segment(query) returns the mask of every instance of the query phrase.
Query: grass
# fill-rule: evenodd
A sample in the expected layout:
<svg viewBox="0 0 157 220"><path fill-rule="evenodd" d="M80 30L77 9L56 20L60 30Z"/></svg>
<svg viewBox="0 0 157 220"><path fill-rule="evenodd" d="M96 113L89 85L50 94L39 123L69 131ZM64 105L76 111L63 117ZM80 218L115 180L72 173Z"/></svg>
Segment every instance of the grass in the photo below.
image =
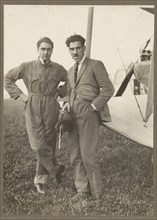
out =
<svg viewBox="0 0 157 220"><path fill-rule="evenodd" d="M60 186L53 182L47 185L47 195L42 195L38 194L33 184L33 179L35 174L36 164L35 154L30 147L26 130L23 110L23 106L20 101L16 101L8 99L4 103L4 167L3 169L4 173L3 208L3 215L34 215L73 216L149 216L147 217L154 215L153 192L153 166L151 161L152 153L152 149L136 143L104 127L101 127L100 134L98 155L104 184L102 199L101 201L94 201L90 200L78 207L72 207L70 204L70 199L74 194L72 187L72 170L70 166L67 141L67 135L65 134L62 141L62 145L61 149L57 149L56 153L59 161L61 161L66 166L66 170L63 176L63 180Z"/></svg>

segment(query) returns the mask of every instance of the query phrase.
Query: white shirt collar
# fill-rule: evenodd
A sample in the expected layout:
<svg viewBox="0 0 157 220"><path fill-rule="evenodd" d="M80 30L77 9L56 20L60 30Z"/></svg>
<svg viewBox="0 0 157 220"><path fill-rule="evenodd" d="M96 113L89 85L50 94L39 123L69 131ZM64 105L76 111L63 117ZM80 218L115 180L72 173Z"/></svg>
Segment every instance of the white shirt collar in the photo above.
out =
<svg viewBox="0 0 157 220"><path fill-rule="evenodd" d="M48 59L46 62L42 61L44 60L39 57L40 62L43 64L50 62L49 61Z"/></svg>
<svg viewBox="0 0 157 220"><path fill-rule="evenodd" d="M86 56L84 55L82 59L79 63L79 68L81 66Z"/></svg>
<svg viewBox="0 0 157 220"><path fill-rule="evenodd" d="M39 57L40 62L43 64L44 64L44 61Z"/></svg>

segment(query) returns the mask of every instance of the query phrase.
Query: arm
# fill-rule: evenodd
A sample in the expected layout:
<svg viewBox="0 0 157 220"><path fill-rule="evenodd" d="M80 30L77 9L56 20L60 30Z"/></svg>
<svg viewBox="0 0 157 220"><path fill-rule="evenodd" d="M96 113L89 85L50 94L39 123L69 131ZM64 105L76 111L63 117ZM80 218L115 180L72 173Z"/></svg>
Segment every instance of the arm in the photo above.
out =
<svg viewBox="0 0 157 220"><path fill-rule="evenodd" d="M60 66L60 80L66 83L67 81L67 70L62 66Z"/></svg>
<svg viewBox="0 0 157 220"><path fill-rule="evenodd" d="M104 105L104 104L108 102L108 101L112 96L114 92L114 88L112 83L109 78L108 74L104 65L101 61L97 61L93 66L94 71L94 75L100 91L98 96L94 99L92 103L99 112Z"/></svg>
<svg viewBox="0 0 157 220"><path fill-rule="evenodd" d="M24 94L23 93L20 88L16 85L16 81L23 78L24 70L24 66L22 63L20 66L15 68L11 70L5 75L4 80L4 86L6 90L9 94L11 98L16 99L20 97L22 101L26 102L28 99L26 95Z"/></svg>
<svg viewBox="0 0 157 220"><path fill-rule="evenodd" d="M59 96L62 98L65 97L67 90L67 70L63 67L61 65L60 75L61 73L61 81L66 82L64 84L59 86L58 88L58 92L57 90Z"/></svg>
<svg viewBox="0 0 157 220"><path fill-rule="evenodd" d="M68 76L67 74L67 88L66 95L63 99L64 103L62 108L62 112L63 111L67 109L69 113L70 111L70 102L71 90Z"/></svg>

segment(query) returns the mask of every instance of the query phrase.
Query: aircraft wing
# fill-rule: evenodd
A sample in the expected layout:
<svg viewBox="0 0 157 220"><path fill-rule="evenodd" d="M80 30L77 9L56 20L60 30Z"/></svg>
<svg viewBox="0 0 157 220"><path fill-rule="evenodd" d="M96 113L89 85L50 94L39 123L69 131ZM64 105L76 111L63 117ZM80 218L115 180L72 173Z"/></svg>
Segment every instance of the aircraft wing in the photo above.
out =
<svg viewBox="0 0 157 220"><path fill-rule="evenodd" d="M136 103L134 96L123 96L119 97L112 97L108 103L110 109L112 120L112 121L108 123L104 123L104 125L113 130L119 133L136 142L144 145L153 148L153 113L150 117L145 128L145 124L140 114L140 112ZM138 95L140 96L136 96L138 100L141 109L144 115L145 111L145 108L147 100L147 95Z"/></svg>

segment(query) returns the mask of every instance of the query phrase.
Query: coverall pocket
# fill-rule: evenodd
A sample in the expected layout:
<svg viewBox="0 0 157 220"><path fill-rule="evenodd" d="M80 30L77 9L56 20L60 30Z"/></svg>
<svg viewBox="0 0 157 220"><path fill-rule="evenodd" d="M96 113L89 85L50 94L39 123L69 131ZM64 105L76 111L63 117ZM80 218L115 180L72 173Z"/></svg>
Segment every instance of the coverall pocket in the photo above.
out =
<svg viewBox="0 0 157 220"><path fill-rule="evenodd" d="M29 78L28 77L29 91L36 93L34 92L38 93L39 89L39 78L36 73L35 75L34 73L34 75Z"/></svg>
<svg viewBox="0 0 157 220"><path fill-rule="evenodd" d="M28 76L28 80L30 83L35 81L38 80L39 80L39 76L37 72L32 72L34 73Z"/></svg>

